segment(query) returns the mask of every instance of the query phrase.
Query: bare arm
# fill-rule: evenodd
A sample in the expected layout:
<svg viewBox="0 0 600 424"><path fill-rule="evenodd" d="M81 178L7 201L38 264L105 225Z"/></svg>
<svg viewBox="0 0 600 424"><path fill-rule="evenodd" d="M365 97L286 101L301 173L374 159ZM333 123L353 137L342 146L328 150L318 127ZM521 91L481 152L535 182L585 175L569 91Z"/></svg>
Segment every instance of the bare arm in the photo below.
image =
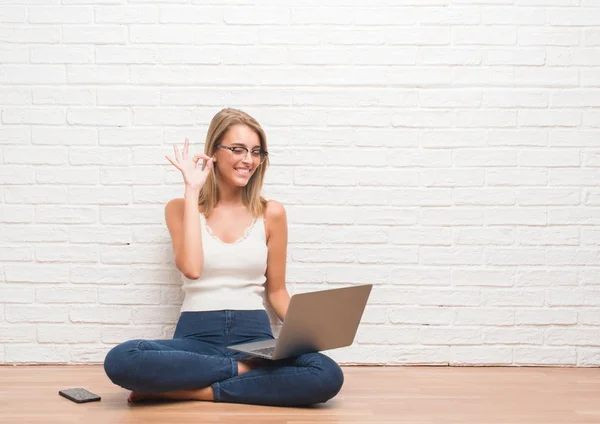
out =
<svg viewBox="0 0 600 424"><path fill-rule="evenodd" d="M184 199L174 199L168 202L165 208L165 217L171 236L175 259L176 266L187 278L196 279L200 277L203 269L203 256L202 239L200 219L200 213L198 209L198 197L199 191L187 187L185 191Z"/></svg>
<svg viewBox="0 0 600 424"><path fill-rule="evenodd" d="M175 258L176 267L188 278L193 279L199 278L202 272L204 263L201 232L200 215L198 204L198 200L201 188L213 167L211 158L203 154L196 154L193 158L189 157L189 142L186 138L182 155L180 155L177 146L174 146L175 158L166 157L174 166L182 172L185 184L184 199L174 199L168 202L165 208L165 218L171 236ZM204 169L197 166L199 159L205 159L207 163Z"/></svg>
<svg viewBox="0 0 600 424"><path fill-rule="evenodd" d="M286 274L287 244L288 234L286 213L284 207L279 202L273 201L269 201L265 215L268 231L267 245L268 249L267 271L266 274L267 279L266 283L267 297L270 304L277 316L283 321L286 315L289 306L290 298L286 285Z"/></svg>

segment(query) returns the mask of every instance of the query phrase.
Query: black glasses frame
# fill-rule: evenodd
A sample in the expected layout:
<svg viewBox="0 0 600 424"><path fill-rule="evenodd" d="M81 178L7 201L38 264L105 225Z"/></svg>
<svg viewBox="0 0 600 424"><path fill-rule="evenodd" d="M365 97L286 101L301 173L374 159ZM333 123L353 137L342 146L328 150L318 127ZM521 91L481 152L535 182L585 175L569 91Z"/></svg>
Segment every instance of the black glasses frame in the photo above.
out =
<svg viewBox="0 0 600 424"><path fill-rule="evenodd" d="M217 148L223 148L229 150L234 154L236 149L241 149L246 151L246 153L244 157L248 155L250 152L250 156L253 157L251 153L255 150L250 150L246 147L242 146L227 146L223 145L219 144L221 145L217 145ZM267 158L268 154L268 152L261 149L259 155L260 153L260 161L261 163Z"/></svg>

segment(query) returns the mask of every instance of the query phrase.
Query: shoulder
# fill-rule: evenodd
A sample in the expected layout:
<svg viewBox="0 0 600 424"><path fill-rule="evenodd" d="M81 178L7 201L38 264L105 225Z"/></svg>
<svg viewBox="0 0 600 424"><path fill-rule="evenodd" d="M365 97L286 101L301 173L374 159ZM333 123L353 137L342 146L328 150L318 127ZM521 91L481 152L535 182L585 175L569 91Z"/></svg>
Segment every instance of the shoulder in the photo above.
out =
<svg viewBox="0 0 600 424"><path fill-rule="evenodd" d="M185 206L185 199L181 198L176 198L171 200L166 203L164 213L167 226L171 229L177 223L182 220Z"/></svg>
<svg viewBox="0 0 600 424"><path fill-rule="evenodd" d="M175 212L183 210L184 206L185 199L181 198L175 198L168 201L165 206L165 214L171 215L174 211Z"/></svg>
<svg viewBox="0 0 600 424"><path fill-rule="evenodd" d="M285 220L286 216L286 211L284 206L280 202L271 199L267 199L267 203L264 215L265 216L265 220L270 221L278 221Z"/></svg>
<svg viewBox="0 0 600 424"><path fill-rule="evenodd" d="M264 215L264 223L268 242L271 238L271 234L287 234L287 224L286 211L283 205L278 201L267 199L267 203Z"/></svg>

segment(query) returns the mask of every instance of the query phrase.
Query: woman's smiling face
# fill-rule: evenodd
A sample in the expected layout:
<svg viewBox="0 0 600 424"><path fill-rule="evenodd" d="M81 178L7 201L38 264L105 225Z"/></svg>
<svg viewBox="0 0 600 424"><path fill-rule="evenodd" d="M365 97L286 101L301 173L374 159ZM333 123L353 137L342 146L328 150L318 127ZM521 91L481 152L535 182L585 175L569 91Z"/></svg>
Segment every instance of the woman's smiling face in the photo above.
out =
<svg viewBox="0 0 600 424"><path fill-rule="evenodd" d="M218 170L221 179L232 185L242 187L247 185L251 177L261 162L261 155L251 154L261 150L260 137L251 128L245 125L238 124L231 127L225 135L220 145L227 148L243 147L249 150L239 149L235 152L225 148L218 148L214 155L217 159L215 164Z"/></svg>

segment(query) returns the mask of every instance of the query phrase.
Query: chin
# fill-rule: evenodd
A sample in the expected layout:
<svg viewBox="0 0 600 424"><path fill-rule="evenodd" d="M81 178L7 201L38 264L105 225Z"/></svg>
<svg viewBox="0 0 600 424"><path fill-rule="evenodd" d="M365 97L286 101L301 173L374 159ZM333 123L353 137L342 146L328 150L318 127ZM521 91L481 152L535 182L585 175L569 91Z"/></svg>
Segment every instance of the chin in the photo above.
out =
<svg viewBox="0 0 600 424"><path fill-rule="evenodd" d="M242 177L235 175L231 179L234 185L241 187L245 187L249 182L251 178L252 174L251 174L247 177Z"/></svg>
<svg viewBox="0 0 600 424"><path fill-rule="evenodd" d="M238 179L234 180L234 185L240 187L244 187L248 184L249 180L243 181L239 181L241 180Z"/></svg>

